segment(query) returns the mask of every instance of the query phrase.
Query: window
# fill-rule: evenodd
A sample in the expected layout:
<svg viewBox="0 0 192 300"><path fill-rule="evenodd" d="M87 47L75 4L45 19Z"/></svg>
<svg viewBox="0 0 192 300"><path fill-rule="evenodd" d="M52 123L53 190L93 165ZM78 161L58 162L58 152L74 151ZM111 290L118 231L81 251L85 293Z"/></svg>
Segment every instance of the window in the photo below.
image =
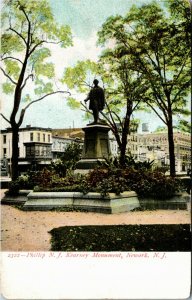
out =
<svg viewBox="0 0 192 300"><path fill-rule="evenodd" d="M48 134L48 142L50 142L50 134Z"/></svg>
<svg viewBox="0 0 192 300"><path fill-rule="evenodd" d="M33 133L34 132L30 133L30 141L33 141Z"/></svg>
<svg viewBox="0 0 192 300"><path fill-rule="evenodd" d="M5 145L6 141L6 135L3 135L3 142Z"/></svg>
<svg viewBox="0 0 192 300"><path fill-rule="evenodd" d="M45 142L45 134L43 134L43 142Z"/></svg>
<svg viewBox="0 0 192 300"><path fill-rule="evenodd" d="M5 148L3 148L3 157L6 158L7 153L7 149Z"/></svg>
<svg viewBox="0 0 192 300"><path fill-rule="evenodd" d="M40 139L40 133L38 133L37 136L37 140L39 143Z"/></svg>

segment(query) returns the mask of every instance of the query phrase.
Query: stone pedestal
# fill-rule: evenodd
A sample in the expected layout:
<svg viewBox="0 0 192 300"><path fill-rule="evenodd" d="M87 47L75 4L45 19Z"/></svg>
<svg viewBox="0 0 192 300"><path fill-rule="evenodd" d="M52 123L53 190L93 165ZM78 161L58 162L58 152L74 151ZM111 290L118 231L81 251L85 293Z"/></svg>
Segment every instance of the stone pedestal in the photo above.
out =
<svg viewBox="0 0 192 300"><path fill-rule="evenodd" d="M77 164L77 171L82 170L83 174L83 170L87 170L94 169L98 163L98 161L104 161L105 158L109 158L110 152L110 148L108 132L109 132L110 128L109 126L100 124L90 124L92 125L88 125L82 130L85 132L84 145L83 151L82 158Z"/></svg>

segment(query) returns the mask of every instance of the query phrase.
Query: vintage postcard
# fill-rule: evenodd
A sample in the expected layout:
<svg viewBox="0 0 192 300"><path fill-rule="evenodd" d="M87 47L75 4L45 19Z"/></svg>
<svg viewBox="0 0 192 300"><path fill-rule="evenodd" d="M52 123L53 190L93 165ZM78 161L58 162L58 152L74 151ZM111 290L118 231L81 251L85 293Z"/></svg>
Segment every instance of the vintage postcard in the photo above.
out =
<svg viewBox="0 0 192 300"><path fill-rule="evenodd" d="M1 299L185 299L190 297L191 275L191 118L192 2L187 0L154 1L150 0L1 0L1 111L0 115L1 129L1 175Z"/></svg>

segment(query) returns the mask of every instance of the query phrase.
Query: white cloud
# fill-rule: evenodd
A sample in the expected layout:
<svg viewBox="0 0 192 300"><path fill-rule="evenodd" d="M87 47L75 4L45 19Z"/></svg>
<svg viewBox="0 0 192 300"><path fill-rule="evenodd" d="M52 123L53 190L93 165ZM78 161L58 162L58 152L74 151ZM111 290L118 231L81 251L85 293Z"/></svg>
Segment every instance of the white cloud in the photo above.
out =
<svg viewBox="0 0 192 300"><path fill-rule="evenodd" d="M62 76L65 68L70 66L74 66L77 61L80 60L84 60L89 59L95 61L97 61L99 55L102 49L96 46L97 38L96 31L92 33L92 35L87 40L76 37L73 38L73 46L65 49L61 48L56 45L50 45L49 47L51 50L52 54L52 58L51 58L55 65L55 67L56 73L58 78Z"/></svg>

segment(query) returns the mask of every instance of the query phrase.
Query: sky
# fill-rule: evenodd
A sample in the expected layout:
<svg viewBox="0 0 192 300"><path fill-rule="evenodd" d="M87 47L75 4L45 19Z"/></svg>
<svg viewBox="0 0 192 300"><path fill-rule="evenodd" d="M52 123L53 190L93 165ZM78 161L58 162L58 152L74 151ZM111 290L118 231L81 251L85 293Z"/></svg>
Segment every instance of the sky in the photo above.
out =
<svg viewBox="0 0 192 300"><path fill-rule="evenodd" d="M57 78L61 78L66 67L75 65L78 60L90 59L96 61L101 52L100 48L96 46L97 36L97 32L105 21L108 16L120 14L124 16L136 1L130 0L100 0L94 1L88 0L49 0L56 20L61 24L68 24L71 28L73 36L73 47L62 49L55 45L51 45L52 55L52 61L54 62L57 76ZM27 110L22 127L26 125L56 128L83 127L88 122L83 119L84 114L79 110L71 110L66 104L64 97L58 94L57 95L51 96L40 102L33 105ZM140 113L134 116L141 119L141 123L149 123L149 127L150 131L155 130L157 126L163 126L162 122L158 119L154 113L150 114L146 113ZM8 118L9 117L12 101L10 96L3 95L2 110ZM73 92L73 96L82 101L85 97L85 95L78 95ZM151 0L137 0L137 5L151 2ZM1 121L2 128L8 127L8 123Z"/></svg>

